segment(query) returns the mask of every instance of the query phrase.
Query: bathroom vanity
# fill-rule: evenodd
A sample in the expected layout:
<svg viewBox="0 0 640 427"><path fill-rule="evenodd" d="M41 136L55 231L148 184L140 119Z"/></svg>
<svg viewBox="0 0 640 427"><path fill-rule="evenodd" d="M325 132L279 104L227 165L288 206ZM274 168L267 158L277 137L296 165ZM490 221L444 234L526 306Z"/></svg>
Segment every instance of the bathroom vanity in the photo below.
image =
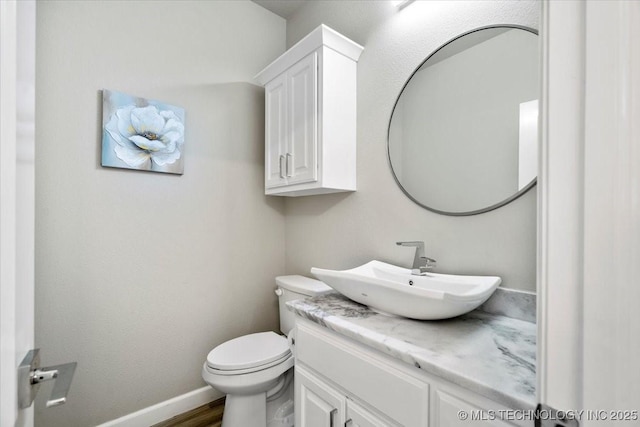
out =
<svg viewBox="0 0 640 427"><path fill-rule="evenodd" d="M535 407L535 348L536 328L535 323L477 310L455 319L436 321L419 321L383 315L338 294L329 295L286 303L296 315L295 354L296 358L295 371L296 423L297 427L314 426L425 426L440 427L463 426L533 426L533 421L522 416Z"/></svg>

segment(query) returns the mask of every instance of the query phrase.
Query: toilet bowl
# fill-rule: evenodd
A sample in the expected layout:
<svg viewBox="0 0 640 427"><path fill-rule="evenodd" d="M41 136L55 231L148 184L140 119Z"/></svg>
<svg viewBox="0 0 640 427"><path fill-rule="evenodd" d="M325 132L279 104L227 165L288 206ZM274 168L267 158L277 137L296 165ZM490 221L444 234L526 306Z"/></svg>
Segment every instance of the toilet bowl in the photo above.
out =
<svg viewBox="0 0 640 427"><path fill-rule="evenodd" d="M226 394L226 399L222 427L293 427L293 376L294 356L286 337L270 331L246 335L230 340L215 347L208 355L202 370L203 380L214 388ZM287 333L294 329L295 315L286 309L286 301L321 295L332 292L331 288L319 281L301 276L282 276L276 278L276 294L279 298L280 330Z"/></svg>

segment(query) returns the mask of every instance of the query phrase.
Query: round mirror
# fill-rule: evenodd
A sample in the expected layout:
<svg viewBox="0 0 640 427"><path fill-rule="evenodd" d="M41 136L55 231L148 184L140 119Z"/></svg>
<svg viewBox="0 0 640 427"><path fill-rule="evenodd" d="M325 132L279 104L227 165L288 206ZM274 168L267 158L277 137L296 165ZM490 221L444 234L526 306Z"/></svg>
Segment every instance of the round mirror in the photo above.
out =
<svg viewBox="0 0 640 427"><path fill-rule="evenodd" d="M420 205L435 212L450 215L473 215L500 207L521 195L535 184L537 169L538 95L539 91L537 34L533 30L502 26L475 30L454 39L431 54L409 79L399 96L391 116L388 134L388 155L394 177L407 196Z"/></svg>

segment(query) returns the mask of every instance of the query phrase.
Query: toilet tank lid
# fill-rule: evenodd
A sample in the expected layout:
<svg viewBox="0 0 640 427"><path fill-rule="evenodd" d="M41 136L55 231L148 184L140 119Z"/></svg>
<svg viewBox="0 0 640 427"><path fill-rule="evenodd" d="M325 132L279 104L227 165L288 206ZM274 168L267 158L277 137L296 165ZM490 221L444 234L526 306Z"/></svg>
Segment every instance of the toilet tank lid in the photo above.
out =
<svg viewBox="0 0 640 427"><path fill-rule="evenodd" d="M333 289L326 285L324 282L299 275L289 275L287 276L282 276L276 277L276 284L280 287L290 291L309 296L319 296L333 291Z"/></svg>

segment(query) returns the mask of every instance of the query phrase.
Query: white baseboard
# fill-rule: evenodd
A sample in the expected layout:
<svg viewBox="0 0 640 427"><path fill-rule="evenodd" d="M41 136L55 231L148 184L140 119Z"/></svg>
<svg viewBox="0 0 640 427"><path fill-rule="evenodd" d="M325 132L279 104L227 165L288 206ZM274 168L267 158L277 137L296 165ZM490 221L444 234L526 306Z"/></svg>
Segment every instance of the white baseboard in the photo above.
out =
<svg viewBox="0 0 640 427"><path fill-rule="evenodd" d="M224 396L224 394L208 386L206 386L162 402L97 426L98 427L148 427L218 399Z"/></svg>

